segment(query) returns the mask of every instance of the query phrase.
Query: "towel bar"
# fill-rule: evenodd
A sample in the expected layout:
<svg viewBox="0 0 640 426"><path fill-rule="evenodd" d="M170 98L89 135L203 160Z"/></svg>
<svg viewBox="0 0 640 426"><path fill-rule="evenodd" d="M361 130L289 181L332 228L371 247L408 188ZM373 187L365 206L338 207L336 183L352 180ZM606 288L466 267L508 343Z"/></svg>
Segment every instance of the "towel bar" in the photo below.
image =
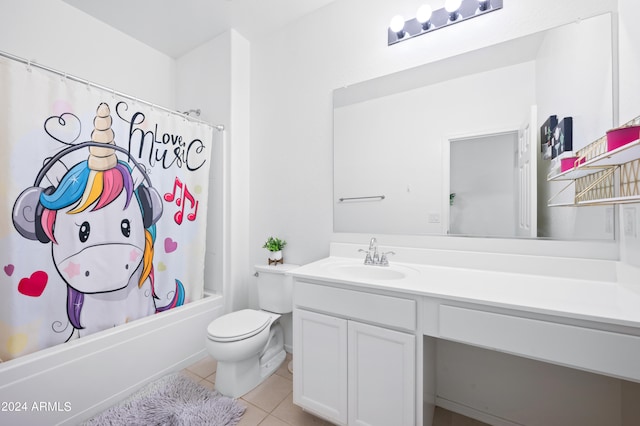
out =
<svg viewBox="0 0 640 426"><path fill-rule="evenodd" d="M347 197L339 198L338 201L341 202L355 200L375 199L385 200L385 195L378 195L376 196L372 196L354 197Z"/></svg>

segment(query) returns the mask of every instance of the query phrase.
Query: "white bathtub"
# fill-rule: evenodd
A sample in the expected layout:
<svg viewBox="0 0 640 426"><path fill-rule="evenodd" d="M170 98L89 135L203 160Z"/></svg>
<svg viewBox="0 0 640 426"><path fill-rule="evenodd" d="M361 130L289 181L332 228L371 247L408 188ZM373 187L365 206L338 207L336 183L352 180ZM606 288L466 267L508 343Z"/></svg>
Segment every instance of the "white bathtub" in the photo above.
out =
<svg viewBox="0 0 640 426"><path fill-rule="evenodd" d="M49 348L0 364L0 425L74 425L89 418L121 400L145 384L166 374L186 367L205 355L206 328L209 322L223 314L223 297L218 295L210 295L202 299L174 309L64 344Z"/></svg>

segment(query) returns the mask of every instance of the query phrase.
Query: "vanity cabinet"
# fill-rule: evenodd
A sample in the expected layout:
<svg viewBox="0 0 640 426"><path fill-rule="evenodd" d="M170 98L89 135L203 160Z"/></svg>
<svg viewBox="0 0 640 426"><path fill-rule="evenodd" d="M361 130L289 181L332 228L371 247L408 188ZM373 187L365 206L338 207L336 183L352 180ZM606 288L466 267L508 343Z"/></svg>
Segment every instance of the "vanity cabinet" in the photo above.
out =
<svg viewBox="0 0 640 426"><path fill-rule="evenodd" d="M374 294L297 281L294 293L293 329L294 333L294 403L315 414L339 425L412 425L416 425L416 361L417 357L416 316L416 300ZM394 312L399 314L397 319L390 318Z"/></svg>
<svg viewBox="0 0 640 426"><path fill-rule="evenodd" d="M423 263L393 264L386 268L362 266L361 260L338 256L355 251L352 246L333 245L334 255L291 271L294 280L293 327L293 361L294 403L307 411L339 425L432 425L436 405L490 424L565 424L569 425L640 424L634 411L627 423L619 421L622 413L632 413L633 401L640 388L640 295L636 284L616 282L617 262L569 258L535 257L463 252L437 253L432 250L393 248ZM462 264L458 267L431 265L426 261L441 259ZM527 272L549 263L553 276Z"/></svg>
<svg viewBox="0 0 640 426"><path fill-rule="evenodd" d="M347 347L348 369L348 377L349 425L400 425L409 426L414 425L415 373L415 347L416 337L411 334L391 330L354 321L348 321L348 343Z"/></svg>
<svg viewBox="0 0 640 426"><path fill-rule="evenodd" d="M347 338L347 324L346 320L295 308L293 315L294 343L294 403L337 424L347 424Z"/></svg>
<svg viewBox="0 0 640 426"><path fill-rule="evenodd" d="M437 324L439 324L438 337L458 342L491 349L542 361L635 381L640 381L640 367L637 357L640 352L640 336L611 330L595 329L592 324L584 323L577 325L503 314L480 309L442 304L439 308Z"/></svg>

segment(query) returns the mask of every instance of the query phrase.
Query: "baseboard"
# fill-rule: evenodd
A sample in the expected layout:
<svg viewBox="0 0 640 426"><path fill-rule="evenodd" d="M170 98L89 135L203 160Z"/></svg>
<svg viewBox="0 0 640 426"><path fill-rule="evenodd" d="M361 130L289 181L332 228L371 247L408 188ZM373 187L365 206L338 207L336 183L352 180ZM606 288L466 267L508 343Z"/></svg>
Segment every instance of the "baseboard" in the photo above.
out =
<svg viewBox="0 0 640 426"><path fill-rule="evenodd" d="M521 424L489 414L471 407L466 406L453 401L438 397L436 397L436 405L448 410L483 422L495 426L523 426Z"/></svg>

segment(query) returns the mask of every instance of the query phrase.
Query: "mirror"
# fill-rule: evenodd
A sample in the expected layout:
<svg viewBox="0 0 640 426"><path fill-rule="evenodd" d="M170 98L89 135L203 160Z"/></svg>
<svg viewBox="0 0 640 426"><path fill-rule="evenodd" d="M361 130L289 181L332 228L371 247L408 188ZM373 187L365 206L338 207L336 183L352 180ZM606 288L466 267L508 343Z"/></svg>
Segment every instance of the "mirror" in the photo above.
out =
<svg viewBox="0 0 640 426"><path fill-rule="evenodd" d="M577 150L602 137L614 124L611 14L605 14L471 52L335 90L334 97L334 232L401 234L450 234L509 237L537 237L559 239L614 239L613 207L547 207L548 200L563 188L563 184L546 180L551 161L541 158L538 137L541 126L550 115L573 118L573 151ZM531 140L530 188L526 193L502 181L509 177L517 182L517 168L523 154L518 150L525 135ZM515 225L525 216L532 221L529 231L497 229L494 222L507 215ZM509 134L509 141L505 147L470 145ZM468 176L473 185L455 189L463 170L477 174ZM518 204L523 195L530 199L527 217ZM503 165L507 167L501 175L489 176L489 172ZM473 157L459 155L461 150L475 153ZM572 187L559 196L571 198Z"/></svg>

